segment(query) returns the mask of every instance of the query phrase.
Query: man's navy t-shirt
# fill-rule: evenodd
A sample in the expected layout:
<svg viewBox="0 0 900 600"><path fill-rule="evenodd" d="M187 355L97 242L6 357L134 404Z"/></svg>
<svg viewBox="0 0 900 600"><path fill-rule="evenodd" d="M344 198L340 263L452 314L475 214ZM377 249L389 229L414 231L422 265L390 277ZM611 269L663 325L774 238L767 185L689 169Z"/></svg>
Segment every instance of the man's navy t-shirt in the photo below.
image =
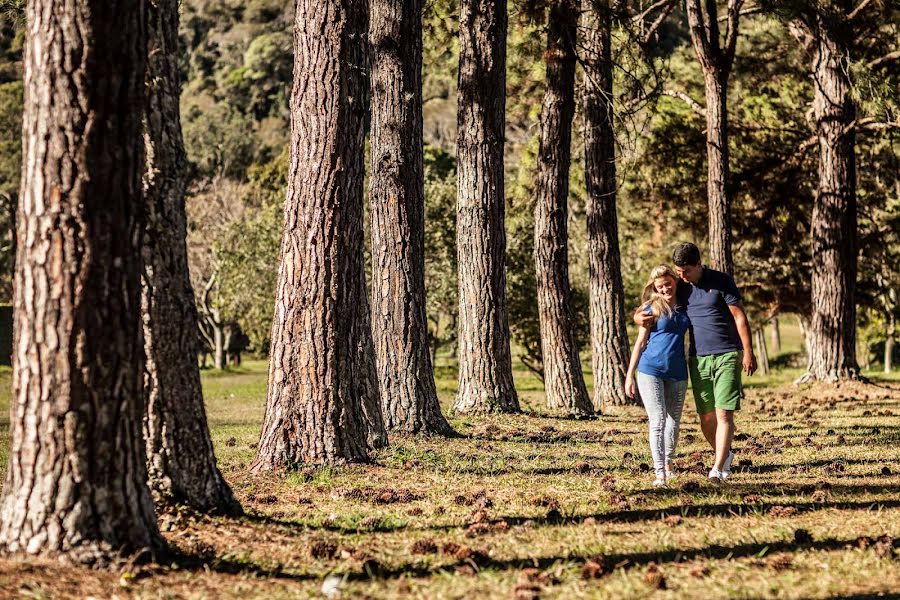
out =
<svg viewBox="0 0 900 600"><path fill-rule="evenodd" d="M699 281L696 285L679 280L676 293L678 304L686 307L691 324L690 356L705 356L743 350L735 322L727 306L739 304L741 299L740 293L732 277L728 274L704 267Z"/></svg>

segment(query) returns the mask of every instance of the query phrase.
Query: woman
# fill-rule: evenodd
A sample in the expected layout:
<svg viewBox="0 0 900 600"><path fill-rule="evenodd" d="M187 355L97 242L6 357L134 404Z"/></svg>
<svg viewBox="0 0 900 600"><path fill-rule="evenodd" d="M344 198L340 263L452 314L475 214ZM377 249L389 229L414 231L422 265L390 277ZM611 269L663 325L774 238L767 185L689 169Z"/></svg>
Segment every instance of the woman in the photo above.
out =
<svg viewBox="0 0 900 600"><path fill-rule="evenodd" d="M649 418L649 437L656 479L652 484L656 487L664 486L674 475L672 468L687 384L688 373L684 350L684 336L691 323L684 309L676 305L677 276L667 265L660 265L652 270L649 280L642 293L641 300L644 312L654 315L650 325L641 327L635 343L626 377L625 388L627 396L634 397L636 383Z"/></svg>

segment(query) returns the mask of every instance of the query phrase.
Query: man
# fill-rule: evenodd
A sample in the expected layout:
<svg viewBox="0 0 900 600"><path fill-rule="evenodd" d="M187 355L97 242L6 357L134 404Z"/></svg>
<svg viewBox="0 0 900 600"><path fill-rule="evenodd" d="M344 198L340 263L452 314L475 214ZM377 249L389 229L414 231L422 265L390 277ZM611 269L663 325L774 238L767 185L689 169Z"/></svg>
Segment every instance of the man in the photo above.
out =
<svg viewBox="0 0 900 600"><path fill-rule="evenodd" d="M730 275L702 266L699 248L692 243L680 243L675 247L672 257L676 273L681 279L676 293L678 304L685 306L691 322L689 369L693 392L703 434L715 452L715 462L709 474L710 480L723 481L730 475L733 456L731 449L735 428L733 411L740 410L741 392L741 370L749 376L755 372L757 365L753 351L748 319L740 303L740 292ZM640 326L649 325L652 318L639 309L634 316L634 322Z"/></svg>

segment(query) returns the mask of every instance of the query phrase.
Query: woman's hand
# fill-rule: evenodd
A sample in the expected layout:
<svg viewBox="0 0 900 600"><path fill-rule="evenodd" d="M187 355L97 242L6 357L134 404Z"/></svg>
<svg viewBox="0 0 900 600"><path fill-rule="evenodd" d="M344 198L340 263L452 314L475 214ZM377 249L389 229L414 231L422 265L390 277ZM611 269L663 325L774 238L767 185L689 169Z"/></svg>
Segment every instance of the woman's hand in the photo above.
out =
<svg viewBox="0 0 900 600"><path fill-rule="evenodd" d="M626 397L631 398L635 398L635 382L633 376L629 374L626 376L625 385L625 391Z"/></svg>

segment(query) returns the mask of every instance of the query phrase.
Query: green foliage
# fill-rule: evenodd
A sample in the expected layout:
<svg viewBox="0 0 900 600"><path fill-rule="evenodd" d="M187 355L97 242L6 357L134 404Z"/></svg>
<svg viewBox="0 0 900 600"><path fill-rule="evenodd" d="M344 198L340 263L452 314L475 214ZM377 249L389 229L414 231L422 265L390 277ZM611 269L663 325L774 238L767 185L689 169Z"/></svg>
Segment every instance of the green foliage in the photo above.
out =
<svg viewBox="0 0 900 600"><path fill-rule="evenodd" d="M12 285L15 251L15 216L22 158L21 139L24 84L21 78L22 43L25 36L22 18L23 3L18 0L5 0L0 5L0 302L12 301Z"/></svg>
<svg viewBox="0 0 900 600"><path fill-rule="evenodd" d="M242 219L230 223L215 241L214 252L218 259L219 285L219 301L223 311L231 319L235 319L249 339L251 350L260 356L268 351L271 322L274 309L274 297L277 280L279 251L283 225L283 199L287 182L288 156L286 151L265 165L255 165L250 171L250 183L243 195L243 201L247 208Z"/></svg>
<svg viewBox="0 0 900 600"><path fill-rule="evenodd" d="M274 306L274 297L278 268L279 245L283 223L283 211L281 205L273 204L252 212L252 217L227 227L222 237L216 244L216 252L220 260L220 295L224 312L235 319L249 339L251 351L262 355L268 351L270 330Z"/></svg>
<svg viewBox="0 0 900 600"><path fill-rule="evenodd" d="M245 115L227 103L217 103L204 107L193 105L183 111L185 120L183 128L186 149L195 177L210 178L221 177L232 178L240 180L245 178L247 170L257 160L265 157L265 149L260 149L253 136L254 124L251 118Z"/></svg>
<svg viewBox="0 0 900 600"><path fill-rule="evenodd" d="M457 191L455 158L438 147L426 146L424 153L425 205L425 257L426 311L428 322L430 343L433 353L447 345L454 344L457 336L457 316L458 308L456 236L456 195Z"/></svg>

